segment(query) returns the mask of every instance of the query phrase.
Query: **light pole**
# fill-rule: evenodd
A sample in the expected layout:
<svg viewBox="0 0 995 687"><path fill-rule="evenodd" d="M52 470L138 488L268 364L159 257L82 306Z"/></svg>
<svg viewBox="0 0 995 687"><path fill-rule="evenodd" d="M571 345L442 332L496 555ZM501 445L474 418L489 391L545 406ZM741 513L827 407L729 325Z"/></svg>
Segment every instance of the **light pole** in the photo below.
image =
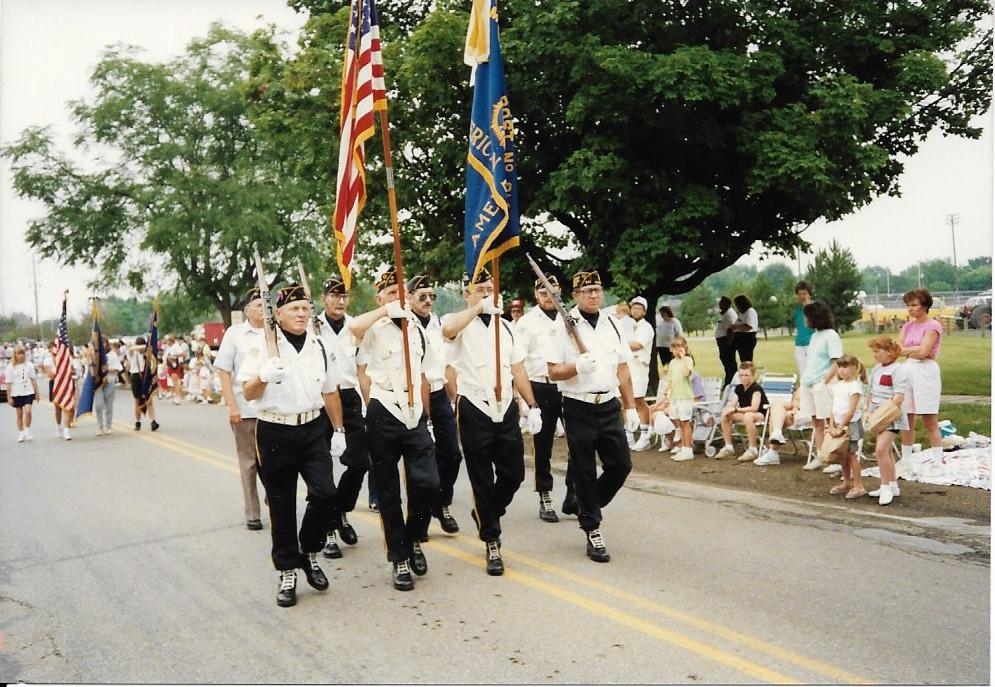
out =
<svg viewBox="0 0 995 687"><path fill-rule="evenodd" d="M955 231L956 224L959 224L959 215L951 213L945 216L951 228L952 243L953 283L955 294L955 302L959 299L959 295L957 271L956 246Z"/></svg>

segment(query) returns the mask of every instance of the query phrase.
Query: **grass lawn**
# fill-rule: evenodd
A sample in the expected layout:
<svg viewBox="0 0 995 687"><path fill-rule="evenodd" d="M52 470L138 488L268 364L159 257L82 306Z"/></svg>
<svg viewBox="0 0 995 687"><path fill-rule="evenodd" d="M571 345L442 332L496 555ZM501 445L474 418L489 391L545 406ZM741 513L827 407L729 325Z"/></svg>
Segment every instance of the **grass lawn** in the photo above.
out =
<svg viewBox="0 0 995 687"><path fill-rule="evenodd" d="M946 335L942 339L939 360L942 377L944 395L990 396L992 389L992 337L982 338L975 332ZM781 373L796 373L793 338L784 336L765 339L760 335L753 359L758 368ZM961 436L966 436L971 430L991 437L991 404L949 404L941 405L940 420L948 419L953 422ZM709 337L689 341L696 369L703 376L723 376L714 340ZM870 369L875 364L866 343L872 337L868 334L849 332L843 336L844 351L856 356ZM917 423L917 442L921 440L921 423Z"/></svg>

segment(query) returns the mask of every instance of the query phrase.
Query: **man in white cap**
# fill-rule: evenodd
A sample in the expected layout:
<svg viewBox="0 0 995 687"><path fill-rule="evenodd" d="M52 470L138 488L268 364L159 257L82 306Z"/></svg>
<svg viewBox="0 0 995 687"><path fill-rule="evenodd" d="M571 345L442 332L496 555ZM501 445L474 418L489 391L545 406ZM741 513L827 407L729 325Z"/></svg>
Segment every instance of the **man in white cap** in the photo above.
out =
<svg viewBox="0 0 995 687"><path fill-rule="evenodd" d="M647 301L643 296L636 296L630 300L630 314L633 319L633 331L629 341L629 347L632 352L632 359L629 365L636 410L639 416L640 437L636 441L633 433L627 431L627 439L633 451L645 451L652 446L654 438L650 424L649 409L646 398L655 332L653 327L646 321Z"/></svg>

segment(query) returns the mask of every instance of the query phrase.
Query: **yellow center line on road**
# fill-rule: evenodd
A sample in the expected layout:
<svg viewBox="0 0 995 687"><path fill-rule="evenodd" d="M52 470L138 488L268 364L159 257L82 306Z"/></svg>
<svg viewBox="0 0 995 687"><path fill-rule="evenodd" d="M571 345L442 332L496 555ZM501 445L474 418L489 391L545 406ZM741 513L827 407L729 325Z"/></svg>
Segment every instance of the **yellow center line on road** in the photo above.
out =
<svg viewBox="0 0 995 687"><path fill-rule="evenodd" d="M803 681L788 677L754 662L739 657L674 631L669 630L625 612L544 581L532 575L512 570L506 570L503 577L579 607L629 628L733 668L765 682L780 684L799 684ZM480 556L471 554L453 546L433 541L432 548L479 568L484 567Z"/></svg>
<svg viewBox="0 0 995 687"><path fill-rule="evenodd" d="M760 653L845 684L873 684L865 677L800 654L615 587L507 549L502 549L504 557L544 573L618 599ZM788 677L763 666L610 606L564 589L532 575L511 569L505 572L505 577L647 635L744 672L759 680L773 683L796 684L804 681ZM178 439L173 436L136 432L133 436L235 474L239 473L234 458ZM433 537L426 547L480 568L485 567L480 556ZM446 539L470 546L477 539L464 535L458 535ZM372 514L358 513L359 520L380 525L380 518Z"/></svg>

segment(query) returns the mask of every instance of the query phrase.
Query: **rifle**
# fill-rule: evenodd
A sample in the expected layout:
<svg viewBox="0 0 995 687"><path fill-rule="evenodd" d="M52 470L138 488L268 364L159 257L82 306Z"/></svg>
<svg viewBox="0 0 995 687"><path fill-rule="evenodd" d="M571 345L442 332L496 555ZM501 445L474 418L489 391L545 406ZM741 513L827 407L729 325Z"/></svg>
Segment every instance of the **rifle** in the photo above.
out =
<svg viewBox="0 0 995 687"><path fill-rule="evenodd" d="M254 242L253 247L258 285L263 306L264 316L264 335L270 357L278 357L277 332L276 318L270 298L269 288L266 279L263 264L258 249L258 245Z"/></svg>
<svg viewBox="0 0 995 687"><path fill-rule="evenodd" d="M302 262L298 255L297 260L297 265L301 284L312 310L312 316L311 320L314 332L316 336L321 336L321 326L319 316L319 312L312 300L310 286L306 272Z"/></svg>
<svg viewBox="0 0 995 687"><path fill-rule="evenodd" d="M526 251L525 256L531 267L551 297L559 314L563 319L567 332L573 340L580 354L587 353L587 349L581 339L577 330L576 323L566 310L557 294L541 269L531 256Z"/></svg>

